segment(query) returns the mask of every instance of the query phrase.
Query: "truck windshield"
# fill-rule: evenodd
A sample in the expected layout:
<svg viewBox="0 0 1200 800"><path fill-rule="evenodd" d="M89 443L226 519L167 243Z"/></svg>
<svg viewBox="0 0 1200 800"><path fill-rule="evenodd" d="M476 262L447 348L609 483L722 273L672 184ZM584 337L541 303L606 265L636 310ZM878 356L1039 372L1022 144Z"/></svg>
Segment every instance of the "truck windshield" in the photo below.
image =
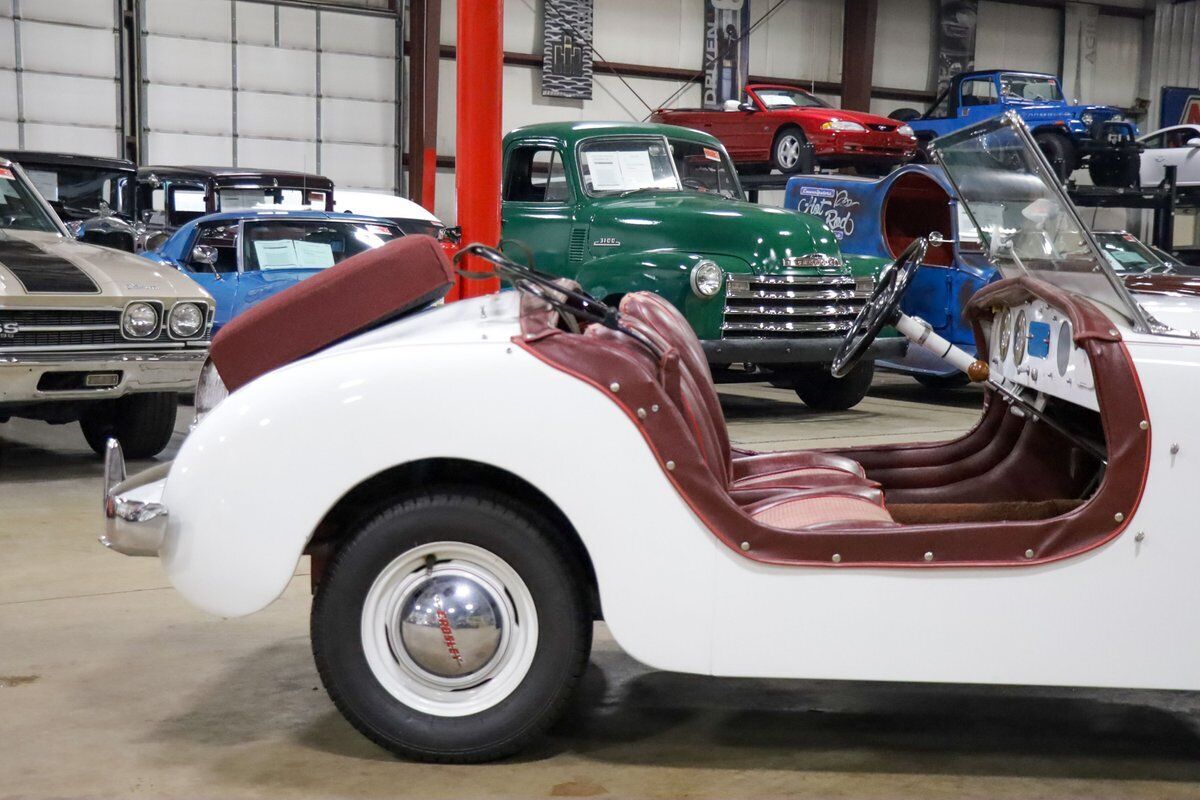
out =
<svg viewBox="0 0 1200 800"><path fill-rule="evenodd" d="M730 199L744 199L735 172L729 162L727 156L722 150L700 143L672 138L669 142L677 171L684 189L697 192L717 194Z"/></svg>
<svg viewBox="0 0 1200 800"><path fill-rule="evenodd" d="M129 171L78 166L51 165L47 164L23 165L27 176L41 194L62 217L73 220L88 219L109 211L131 217L133 173Z"/></svg>
<svg viewBox="0 0 1200 800"><path fill-rule="evenodd" d="M222 189L219 193L220 202L219 211L229 211L263 209L286 210L326 210L327 192L318 190L284 189L269 187L261 188L240 188Z"/></svg>
<svg viewBox="0 0 1200 800"><path fill-rule="evenodd" d="M1062 101L1062 95L1056 79L1049 76L1033 75L1017 73L1002 73L1000 81L1003 98L1007 101L1024 102L1041 102Z"/></svg>
<svg viewBox="0 0 1200 800"><path fill-rule="evenodd" d="M1085 225L1023 122L1013 111L936 139L930 148L955 187L964 209L976 225L985 252L1006 278L1030 275L1060 288L1098 301L1127 317L1136 328L1147 331L1149 324Z"/></svg>
<svg viewBox="0 0 1200 800"><path fill-rule="evenodd" d="M37 198L30 186L21 179L19 173L8 167L0 166L0 230L18 230L41 231L56 233L61 232Z"/></svg>
<svg viewBox="0 0 1200 800"><path fill-rule="evenodd" d="M581 182L586 192L593 196L618 195L642 191L662 191L679 192L682 188L668 144L664 137L605 137L586 141L579 148Z"/></svg>
<svg viewBox="0 0 1200 800"><path fill-rule="evenodd" d="M830 107L824 101L802 90L790 88L755 88L755 93L767 109L783 109L793 107Z"/></svg>

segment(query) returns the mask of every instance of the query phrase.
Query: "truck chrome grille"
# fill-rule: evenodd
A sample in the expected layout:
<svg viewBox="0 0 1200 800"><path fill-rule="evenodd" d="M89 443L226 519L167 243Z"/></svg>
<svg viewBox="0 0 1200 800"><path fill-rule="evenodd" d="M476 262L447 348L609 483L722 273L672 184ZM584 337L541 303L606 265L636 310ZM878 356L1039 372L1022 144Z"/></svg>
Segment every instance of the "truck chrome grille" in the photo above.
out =
<svg viewBox="0 0 1200 800"><path fill-rule="evenodd" d="M121 310L29 309L0 309L0 353L11 352L43 351L176 349L185 346L182 342L170 338L164 326L155 338L135 340L125 338L120 331ZM207 334L201 339L191 341L208 341L211 335Z"/></svg>
<svg viewBox="0 0 1200 800"><path fill-rule="evenodd" d="M866 301L866 295L855 292L855 279L850 276L729 275L727 280L726 301L722 331L723 338L815 338L841 336L846 332Z"/></svg>

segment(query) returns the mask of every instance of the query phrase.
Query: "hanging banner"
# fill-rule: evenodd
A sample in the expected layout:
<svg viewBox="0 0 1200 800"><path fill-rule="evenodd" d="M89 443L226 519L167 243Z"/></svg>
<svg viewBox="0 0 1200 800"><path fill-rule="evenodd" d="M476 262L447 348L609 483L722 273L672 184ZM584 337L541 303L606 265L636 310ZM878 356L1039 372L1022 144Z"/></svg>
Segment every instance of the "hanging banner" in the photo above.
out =
<svg viewBox="0 0 1200 800"><path fill-rule="evenodd" d="M974 65L978 9L978 0L939 0L936 37L936 89L939 93L946 87L953 76L959 73L972 70Z"/></svg>
<svg viewBox="0 0 1200 800"><path fill-rule="evenodd" d="M588 100L592 98L593 68L591 46L593 31L593 0L545 0L543 19L544 52L543 56L542 95L547 96Z"/></svg>
<svg viewBox="0 0 1200 800"><path fill-rule="evenodd" d="M703 104L706 108L721 108L726 100L741 100L742 91L748 80L749 66L749 35L743 35L750 27L749 0L705 0Z"/></svg>
<svg viewBox="0 0 1200 800"><path fill-rule="evenodd" d="M1200 125L1200 88L1176 87L1164 86L1161 91L1160 114L1159 128L1187 124Z"/></svg>

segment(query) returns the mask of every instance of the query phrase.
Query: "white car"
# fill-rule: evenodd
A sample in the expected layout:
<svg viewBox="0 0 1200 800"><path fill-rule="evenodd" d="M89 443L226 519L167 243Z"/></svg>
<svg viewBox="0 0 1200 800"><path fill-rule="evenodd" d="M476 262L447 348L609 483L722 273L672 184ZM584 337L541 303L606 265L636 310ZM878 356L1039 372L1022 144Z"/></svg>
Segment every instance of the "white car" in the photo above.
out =
<svg viewBox="0 0 1200 800"><path fill-rule="evenodd" d="M1200 125L1180 125L1161 129L1138 139L1145 147L1141 157L1140 182L1143 187L1157 186L1164 178L1166 166L1177 167L1177 186L1200 186Z"/></svg>
<svg viewBox="0 0 1200 800"><path fill-rule="evenodd" d="M399 225L406 234L425 234L441 239L446 227L439 218L420 205L406 198L384 193L338 189L334 196L334 212L364 215L388 219Z"/></svg>
<svg viewBox="0 0 1200 800"><path fill-rule="evenodd" d="M1004 277L976 293L964 312L976 325L979 360L897 310L928 243L918 236L880 280L835 358L835 373L851 369L887 324L987 386L980 424L956 441L755 454L732 447L702 349L683 315L652 292L627 293L618 311L484 247L468 249L491 260L516 290L434 307L452 274L433 241L407 236L271 298L224 329L196 400L203 417L172 464L126 479L116 443L108 460L103 543L121 553L158 556L172 584L193 604L227 618L259 611L280 596L304 553L312 556L312 644L320 675L339 710L367 737L401 755L441 761L475 761L513 753L559 717L586 667L594 619L601 618L629 655L658 669L716 676L1200 689L1200 654L1187 611L1200 601L1200 543L1190 502L1200 477L1193 399L1200 390L1200 342L1189 330L1200 308L1196 290L1133 297L1106 262L1020 118L1010 113L941 138L934 147Z"/></svg>

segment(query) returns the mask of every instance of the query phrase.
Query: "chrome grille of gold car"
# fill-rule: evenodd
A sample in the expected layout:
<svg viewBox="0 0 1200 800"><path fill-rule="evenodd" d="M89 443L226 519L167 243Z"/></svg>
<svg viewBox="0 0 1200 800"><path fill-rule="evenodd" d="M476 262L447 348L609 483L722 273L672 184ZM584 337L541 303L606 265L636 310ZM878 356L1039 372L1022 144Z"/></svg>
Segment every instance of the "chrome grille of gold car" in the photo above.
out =
<svg viewBox="0 0 1200 800"><path fill-rule="evenodd" d="M171 338L163 325L156 337L144 339L126 339L120 329L121 311L101 309L0 309L0 353L42 351L131 350L150 350L179 349L186 345L182 342ZM206 342L210 337L206 336L192 342Z"/></svg>
<svg viewBox="0 0 1200 800"><path fill-rule="evenodd" d="M726 286L726 301L722 331L723 338L814 338L843 335L866 301L866 295L855 291L856 282L853 276L729 275Z"/></svg>

